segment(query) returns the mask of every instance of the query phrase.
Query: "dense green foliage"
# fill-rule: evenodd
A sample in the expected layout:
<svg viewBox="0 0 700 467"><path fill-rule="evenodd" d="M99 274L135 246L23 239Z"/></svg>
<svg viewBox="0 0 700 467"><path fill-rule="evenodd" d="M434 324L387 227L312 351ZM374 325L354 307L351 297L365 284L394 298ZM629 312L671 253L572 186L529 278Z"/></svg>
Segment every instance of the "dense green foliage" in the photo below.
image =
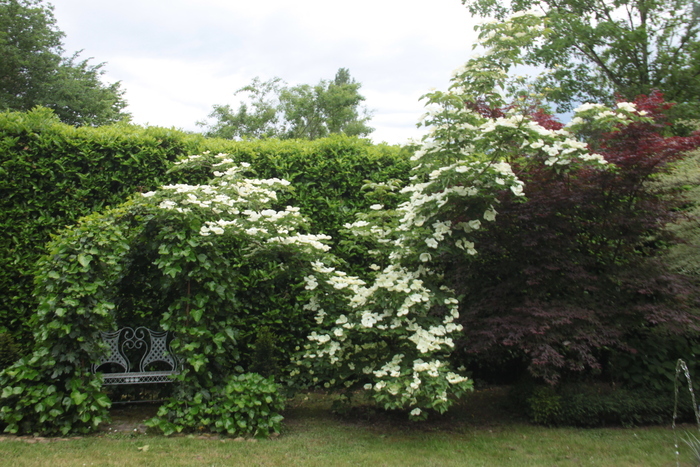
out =
<svg viewBox="0 0 700 467"><path fill-rule="evenodd" d="M27 321L37 305L32 296L34 263L44 251L44 246L52 234L96 210L122 202L133 192L151 189L166 181L165 174L170 163L183 154L189 152L195 141L176 131L157 128L144 129L126 125L109 126L97 129L89 127L76 128L63 124L48 109L40 109L25 113L0 113L0 252L0 292L4 298L0 304L0 325L16 333L27 332Z"/></svg>
<svg viewBox="0 0 700 467"><path fill-rule="evenodd" d="M700 343L695 333L689 333L689 336L676 336L650 332L630 338L628 343L636 352L612 352L605 366L603 379L607 380L626 388L635 389L649 390L662 394L670 394L673 390L676 377L676 364L679 358L686 362L692 375L700 375L700 364L696 356L700 354ZM697 391L700 380L696 379L692 382Z"/></svg>
<svg viewBox="0 0 700 467"><path fill-rule="evenodd" d="M361 85L352 78L347 69L341 67L332 81L322 80L315 86L305 84L289 87L283 85L280 77L263 82L256 78L248 85L238 90L235 94L248 93L250 102L241 104L235 112L230 105L215 105L209 117L214 119L214 123L198 122L198 125L207 127L206 136L230 139L244 139L277 137L283 139L316 139L335 134L344 134L350 136L367 136L374 130L366 125L370 118L368 111L359 105L366 99L358 93Z"/></svg>
<svg viewBox="0 0 700 467"><path fill-rule="evenodd" d="M561 110L570 110L581 102L603 102L611 105L617 96L630 100L641 94L648 94L655 90L663 92L667 100L688 105L697 118L699 110L697 104L700 93L700 25L697 3L690 0L659 1L655 0L581 0L557 1L514 0L510 2L495 0L462 0L472 14L501 18L515 12L521 13L531 8L545 15L550 33L537 43L528 44L527 63L554 69L553 73L542 83L542 88L549 88L547 99L558 104Z"/></svg>
<svg viewBox="0 0 700 467"><path fill-rule="evenodd" d="M265 377L276 376L279 374L278 359L279 350L275 349L278 337L270 331L269 327L265 326L261 326L256 329L255 341L252 343L253 351L250 361L250 370Z"/></svg>
<svg viewBox="0 0 700 467"><path fill-rule="evenodd" d="M8 230L26 220L54 222L30 224L37 239L55 232L71 216L87 215L54 237L45 254L18 229L11 232L7 250L13 253L31 245L40 260L34 270L20 257L26 277L35 273L37 312L28 323L6 319L15 332L27 324L34 330L35 351L0 373L0 418L9 432L90 432L105 419L109 400L101 391L100 377L85 371L103 350L98 331L125 325L159 327L175 333L172 347L184 363L171 397L150 424L166 433L202 430L263 436L279 430L280 392L268 375L285 366L296 349L291 384L366 391L383 409L408 410L412 419L424 419L430 411L444 412L473 385L462 369L451 355L456 347L485 364L521 359L532 375L554 385L576 373L582 379L600 370L620 369L617 379L629 387L661 389L669 374L668 359L695 352L694 334L699 330L693 282L669 272L663 262L652 262L669 239L662 228L673 205L648 182L685 151L696 148L700 135L667 138L666 105L659 92L615 105L584 104L565 127L541 110L538 96L507 92L525 81L507 78L513 66L529 63L523 52L547 33L539 16L520 13L506 22L483 25L480 37L488 52L455 71L449 90L428 93L429 111L422 124L432 127L413 157L412 177L406 177L407 162L399 149L338 135L312 141L233 141L124 125L94 129L66 129L43 110L6 116L8 136L3 138L3 171L22 176L6 180L9 217L1 225ZM657 419L664 406L649 406L646 393L569 391L567 386L535 390L526 400L535 422L548 424L643 423ZM326 115L322 132L309 116L320 113L315 105L297 122L286 112L286 130L303 127L311 140L342 124ZM280 94L279 101L308 103L320 93L309 88L281 89L274 83L262 83ZM123 145L149 137L143 162ZM633 358L635 352L649 349L649 338L659 342L658 355ZM44 196L43 176L50 179L44 190L57 195L32 205L34 191ZM248 125L266 132L267 113ZM260 112L269 110L264 91L257 94ZM166 168L187 147L191 155ZM93 153L83 149L87 141L99 141ZM335 84L351 79L339 72Z"/></svg>
<svg viewBox="0 0 700 467"><path fill-rule="evenodd" d="M157 417L146 422L149 426L159 429L166 435L178 432L204 431L209 432L222 433L233 436L244 436L248 435L265 439L274 433L280 433L282 416L278 413L284 409L284 400L272 378L265 378L256 373L245 373L238 375L233 375L226 379L222 386L210 391L191 394L186 398L174 398L160 407Z"/></svg>
<svg viewBox="0 0 700 467"><path fill-rule="evenodd" d="M10 432L66 433L92 431L105 417L109 401L100 391L99 381L85 369L101 352L99 331L126 324L153 326L176 332L173 348L185 361L176 400L191 400L197 394L216 394L228 387L225 378L251 365L254 350L264 350L258 331L263 326L276 333L275 354L264 358L287 360L294 346L308 334L312 319L298 301L305 269L310 273L312 255L302 261L293 255L311 255L302 244L311 226L335 232L367 204L361 188L366 178L376 180L405 171L405 158L394 148L340 136L311 142L279 141L237 143L160 129L144 129L128 126L77 129L60 123L44 110L28 114L6 114L7 133L14 129L16 136L6 136L5 171L25 167L24 178L6 179L6 198L26 197L3 226L15 229L15 249L24 253L25 274L36 273L38 311L29 322L7 310L19 330L34 330L35 351L2 374L0 384L4 389L0 417ZM299 200L316 219L289 227L292 243L275 246L280 236L261 243L264 224L251 224L245 239L227 235L206 235L207 220L222 220L219 209L198 211L168 209L174 203L191 204L195 192L207 198L214 189L237 191L249 198L233 216L253 210L269 213L276 207L295 219L299 211L288 207ZM220 150L229 147L248 172L279 174L297 180L297 189L289 187L289 193L255 195L254 186L284 187L288 181L225 181L217 186L205 184L234 173L224 167L233 163L227 154L193 156L166 172L169 161L185 147L198 145ZM90 214L52 240L44 257L43 240L79 216L126 198L128 191L122 177L130 179L132 190L144 191L168 180L192 181L193 185L169 185L159 192L150 192L100 214ZM36 241L31 243L21 236L21 222L36 220L41 215L20 215L27 207L51 212L53 223L25 223ZM51 182L35 191L38 165ZM174 401L168 419L185 423ZM349 260L363 261L354 249L344 248ZM257 426L248 433L276 430L276 421L267 427ZM25 266L41 255L37 268ZM76 381L91 381L78 390ZM204 404L220 404L205 397ZM218 195L205 203L222 201ZM219 429L233 433L231 426Z"/></svg>
<svg viewBox="0 0 700 467"><path fill-rule="evenodd" d="M615 388L604 385L568 384L556 389L548 386L515 387L513 391L513 402L525 410L526 414L533 423L550 426L602 427L607 426L633 426L669 423L673 414L675 401L673 391L659 392L646 389L631 389ZM693 414L691 399L686 389L679 401L679 415L681 420L691 421Z"/></svg>
<svg viewBox="0 0 700 467"><path fill-rule="evenodd" d="M700 227L698 220L700 216L700 152L695 151L688 157L674 165L672 171L657 179L657 184L663 188L680 190L683 195L684 203L679 211L679 215L675 222L668 226L669 230L679 237L683 242L672 246L668 253L667 258L673 270L698 278L700 274Z"/></svg>
<svg viewBox="0 0 700 467"><path fill-rule="evenodd" d="M20 356L20 347L12 335L8 332L0 332L0 370L4 369L16 361Z"/></svg>
<svg viewBox="0 0 700 467"><path fill-rule="evenodd" d="M35 351L0 373L0 383L2 387L0 417L7 431L50 434L83 433L93 431L100 423L108 418L109 399L102 393L100 380L88 370L90 362L96 361L101 349L100 330L109 329L114 321L110 311L115 305L104 298L113 290L115 282L127 272L119 260L129 249L124 237L130 233L129 225L139 225L139 221L125 209L109 211L110 222L100 223L100 229L89 228L106 218L94 216L85 220L80 227L65 233L60 244L52 246L51 256L45 256L39 265L43 280L37 291L43 302L32 319L36 342ZM97 274L92 267L99 264L104 270L104 274ZM125 217L124 222L115 222Z"/></svg>
<svg viewBox="0 0 700 467"><path fill-rule="evenodd" d="M285 186L281 180L242 179L235 168L224 167L211 185L169 185L156 192L149 192L117 207L83 218L77 225L63 232L49 245L49 252L38 264L36 295L41 302L32 322L36 344L33 354L0 373L2 407L0 418L11 432L67 433L93 431L105 418L109 400L100 392L101 380L86 369L103 352L99 331L131 324L154 323L177 336L171 345L183 363L174 396L164 410L179 430L208 424L208 412L220 404L239 404L234 395L240 382L228 379L240 371L237 329L257 327L246 319L251 313L265 315L267 294L254 295L269 283L302 281L298 274L311 267L309 261L328 248L304 233L305 223L297 210L288 207L276 212L275 190ZM134 271L139 275L141 289L149 291L149 301L128 300ZM180 416L182 400L214 405L198 413L188 411L189 416ZM222 431L265 432L271 427L242 425L238 419L235 426L221 426ZM285 326L294 327L294 318L286 315ZM261 417L278 417L268 411ZM264 391L266 400L274 388ZM260 402L256 397L249 404L256 405Z"/></svg>
<svg viewBox="0 0 700 467"><path fill-rule="evenodd" d="M122 124L97 128L86 127L76 128L61 123L45 109L30 112L0 114L0 270L0 291L5 298L0 305L0 325L26 338L29 333L28 320L36 307L36 300L32 297L34 264L52 235L86 215L105 207L117 205L134 192L144 192L170 182L204 183L216 169L204 161L196 168L180 166L171 173L167 173L172 161L183 155L206 151L230 153L234 159L250 163L260 177L284 178L292 182L295 190L281 195L289 204L299 206L311 220L311 230L331 235L339 246L338 254L350 261L363 262L360 250L342 234L342 224L353 221L355 213L366 208L371 202L365 198L362 188L366 180L381 181L392 178L405 178L408 170L408 158L395 147L379 145L341 136L309 142L279 140L240 142L211 139L162 128L143 128ZM283 317L275 318L274 329L284 329ZM141 290L137 275L133 275L134 290ZM285 298L280 296L280 314L284 308Z"/></svg>
<svg viewBox="0 0 700 467"><path fill-rule="evenodd" d="M40 0L1 0L0 5L0 54L3 58L0 64L0 111L11 110L26 111L40 105L53 109L62 121L74 125L100 125L128 119L129 115L123 112L126 103L123 99L120 83L104 84L101 79L104 64L93 65L87 60L80 60L77 53L65 58L62 46L63 33L57 29L51 6Z"/></svg>

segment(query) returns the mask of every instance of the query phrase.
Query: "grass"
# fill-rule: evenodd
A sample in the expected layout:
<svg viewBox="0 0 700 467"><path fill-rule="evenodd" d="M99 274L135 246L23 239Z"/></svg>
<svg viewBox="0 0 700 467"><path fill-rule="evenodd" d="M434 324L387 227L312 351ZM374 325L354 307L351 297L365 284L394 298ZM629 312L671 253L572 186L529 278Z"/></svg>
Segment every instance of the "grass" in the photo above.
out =
<svg viewBox="0 0 700 467"><path fill-rule="evenodd" d="M402 417L389 415L360 406L343 419L330 413L328 397L314 394L293 400L285 414L285 427L281 436L267 440L235 440L213 436L189 436L167 437L142 434L140 422L152 414L152 408L135 406L115 414L114 424L98 435L63 440L8 436L0 438L0 464L18 466L276 466L601 466L676 466L674 434L669 427L586 429L535 427L499 408L497 393L482 390L450 413L421 424L410 424ZM682 466L690 466L691 455L687 446L680 442Z"/></svg>

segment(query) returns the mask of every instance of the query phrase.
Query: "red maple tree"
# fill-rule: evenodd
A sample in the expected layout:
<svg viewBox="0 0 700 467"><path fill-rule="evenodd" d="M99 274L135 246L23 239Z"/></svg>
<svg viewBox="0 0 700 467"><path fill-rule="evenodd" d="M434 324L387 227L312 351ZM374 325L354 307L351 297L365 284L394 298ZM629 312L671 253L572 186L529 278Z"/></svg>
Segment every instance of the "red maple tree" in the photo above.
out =
<svg viewBox="0 0 700 467"><path fill-rule="evenodd" d="M563 374L601 368L603 349L633 352L632 340L647 331L683 335L700 331L700 322L692 309L698 308L695 285L686 277L671 273L660 258L663 245L674 240L663 227L673 219L679 198L652 188L649 181L688 151L700 146L700 134L683 137L666 136L668 126L664 114L670 107L659 93L636 98L637 109L646 111L653 121L649 123L633 123L614 132L598 135L588 143L613 166L611 171L586 167L562 175L538 161L524 158L513 163L514 170L525 183L526 201L518 200L503 192L496 222L476 237L479 254L473 261L454 260L447 266L456 288L463 296L461 318L465 338L458 344L462 355L482 366L503 364L507 361L520 361L533 375L551 383L557 382ZM561 124L543 111L534 111L531 117L551 129L561 128Z"/></svg>

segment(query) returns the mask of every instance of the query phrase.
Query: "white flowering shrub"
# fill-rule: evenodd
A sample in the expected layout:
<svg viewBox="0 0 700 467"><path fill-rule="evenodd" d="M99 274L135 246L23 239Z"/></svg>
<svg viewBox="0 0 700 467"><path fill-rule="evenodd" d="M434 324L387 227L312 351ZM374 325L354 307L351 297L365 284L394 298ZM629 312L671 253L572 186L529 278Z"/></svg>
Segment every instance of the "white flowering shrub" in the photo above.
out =
<svg viewBox="0 0 700 467"><path fill-rule="evenodd" d="M543 165L559 175L583 165L606 170L606 161L579 138L587 131L610 129L619 124L643 118L630 103L621 103L616 110L594 105L582 106L568 126L558 130L547 129L533 117L533 98L518 91L524 80L508 78L511 67L520 63L520 50L544 32L543 19L533 14L519 14L505 22L482 25L481 44L486 51L455 71L448 91L435 91L425 95L428 110L421 123L431 129L412 158L415 164L410 183L400 190L404 201L395 209L386 211L380 203L346 227L357 236L374 241L377 260L369 280L362 281L317 261L313 273L305 277L307 290L319 292L305 306L315 312L320 329L309 336L293 375L330 387L367 390L384 409L407 409L412 419L423 419L429 409L444 413L454 400L472 388L472 382L450 366L449 358L463 327L455 322L459 315L459 298L443 284L449 262L468 261L480 251L470 235L496 220L499 199L504 193L523 198L527 190L510 165L516 160Z"/></svg>
<svg viewBox="0 0 700 467"><path fill-rule="evenodd" d="M171 185L138 196L119 206L85 218L59 235L49 246L51 254L40 261L36 292L42 301L34 319L36 352L0 375L2 387L0 419L12 433L23 431L48 433L95 430L107 417L108 398L100 392L101 376L90 373L87 366L102 354L100 332L119 326L139 324L130 321L145 310L132 310L133 303L124 299L124 285L137 272L142 289L151 289L151 307L145 318L174 334L172 348L183 363L172 398L160 408L158 419L149 423L168 432L206 428L219 431L224 426L212 423L213 406L220 408L237 403L235 392L227 391L232 375L240 373L241 331L267 312L277 313L280 301L287 303L286 325L293 326L304 316L295 316L294 299L284 295L297 284L303 290L303 275L313 273L312 262L321 260L331 265L334 259L327 255L326 236L309 234L299 209L277 203L277 192L289 186L285 180L246 178L247 163L235 164L226 154L192 156L182 164L195 164L199 158L213 158L217 171L209 183L198 185ZM250 417L274 417L275 424L252 419L249 426L279 426L279 415L264 409ZM247 433L246 428L226 423L227 433ZM268 297L272 291L281 296Z"/></svg>

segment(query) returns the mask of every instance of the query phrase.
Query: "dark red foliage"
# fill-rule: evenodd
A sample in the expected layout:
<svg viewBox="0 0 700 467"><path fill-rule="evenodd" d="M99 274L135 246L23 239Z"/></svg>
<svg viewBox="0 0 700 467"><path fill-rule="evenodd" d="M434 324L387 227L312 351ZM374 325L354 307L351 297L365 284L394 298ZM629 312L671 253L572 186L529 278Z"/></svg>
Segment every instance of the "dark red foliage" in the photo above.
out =
<svg viewBox="0 0 700 467"><path fill-rule="evenodd" d="M637 123L603 136L596 143L597 151L619 170L582 169L567 175L558 174L539 161L523 160L513 167L525 183L526 201L516 200L504 192L496 223L477 237L478 256L475 261L457 261L450 265L455 288L463 294L461 323L465 326L464 340L458 344L465 354L497 365L504 354L527 360L530 373L551 383L556 382L563 372L601 368L600 354L603 347L634 351L627 343L629 337L653 331L677 334L700 331L700 323L692 311L696 289L688 278L669 273L661 262L655 259L664 243L672 240L662 227L673 218L674 199L649 189L649 179L686 151L700 146L700 135L685 137L664 137L664 111L669 107L660 94L639 97L635 104L654 118L654 123ZM555 122L544 113L534 117L544 125L553 126Z"/></svg>
<svg viewBox="0 0 700 467"><path fill-rule="evenodd" d="M552 115L546 112L542 108L538 108L533 109L530 113L530 117L536 122L545 128L549 130L559 130L565 126L560 122Z"/></svg>
<svg viewBox="0 0 700 467"><path fill-rule="evenodd" d="M465 108L474 112L486 118L500 118L505 116L505 112L501 109L491 107L483 100L478 100L474 102L465 102Z"/></svg>

